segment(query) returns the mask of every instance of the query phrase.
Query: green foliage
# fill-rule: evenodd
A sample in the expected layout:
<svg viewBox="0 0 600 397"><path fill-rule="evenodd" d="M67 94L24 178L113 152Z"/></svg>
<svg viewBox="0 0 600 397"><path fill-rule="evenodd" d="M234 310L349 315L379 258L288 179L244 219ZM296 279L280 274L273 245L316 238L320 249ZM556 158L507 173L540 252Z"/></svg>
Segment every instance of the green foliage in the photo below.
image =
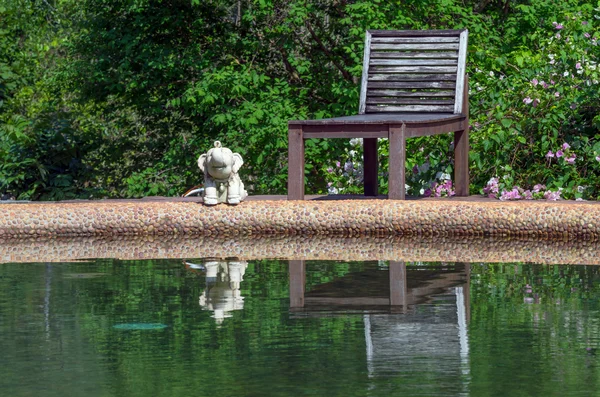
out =
<svg viewBox="0 0 600 397"><path fill-rule="evenodd" d="M242 176L250 193L286 193L288 120L355 114L362 60L365 29L426 29L469 28L470 35L468 66L471 79L471 156L472 192L480 190L491 176L506 176L525 189L542 182L555 189L564 188L563 197L577 197L577 187L585 187L584 198L597 198L600 191L599 137L597 49L599 5L579 0L504 1L446 0L340 2L260 0L161 1L67 0L44 1L0 0L0 192L10 191L21 198L56 199L71 197L138 197L146 195L178 195L202 181L195 160L218 139L245 158ZM358 162L362 152L345 140L314 141L306 144L308 193L324 193L331 186L358 193L360 179L327 172L337 163ZM408 170L409 193L419 194L453 172L450 135L408 140ZM577 157L574 165L544 158L549 149L555 152L566 141ZM382 192L386 192L387 142L380 142ZM542 89L541 80L550 86Z"/></svg>

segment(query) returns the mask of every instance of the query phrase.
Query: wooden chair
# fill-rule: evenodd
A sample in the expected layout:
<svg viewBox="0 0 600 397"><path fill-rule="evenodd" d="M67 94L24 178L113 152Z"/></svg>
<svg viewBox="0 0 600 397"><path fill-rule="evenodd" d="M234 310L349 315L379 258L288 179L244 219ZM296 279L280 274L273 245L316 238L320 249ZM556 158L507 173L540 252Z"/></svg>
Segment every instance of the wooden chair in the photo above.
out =
<svg viewBox="0 0 600 397"><path fill-rule="evenodd" d="M467 196L469 192L468 158L469 137L468 77L465 70L468 30L389 31L372 30L366 32L359 109L358 115L325 119L292 121L288 123L289 150L288 165L288 200L304 200L304 140L312 138L363 138L364 150L364 195L377 196L378 190L377 138L389 138L389 199L405 199L405 142L406 138L454 132L455 169L454 183L457 196Z"/></svg>

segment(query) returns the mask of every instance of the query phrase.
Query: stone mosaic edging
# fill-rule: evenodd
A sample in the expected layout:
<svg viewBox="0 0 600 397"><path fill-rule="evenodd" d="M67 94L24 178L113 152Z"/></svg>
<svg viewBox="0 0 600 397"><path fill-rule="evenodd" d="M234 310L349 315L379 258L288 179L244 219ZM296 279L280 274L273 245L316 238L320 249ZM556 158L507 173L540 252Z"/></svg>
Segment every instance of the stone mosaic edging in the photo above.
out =
<svg viewBox="0 0 600 397"><path fill-rule="evenodd" d="M209 208L195 202L101 202L0 204L0 238L102 236L141 236L164 235L215 236L223 237L281 235L377 236L524 237L573 240L600 240L600 204L564 204L560 202L475 202L452 199L444 201L345 200L335 201L247 201L237 206L221 205Z"/></svg>
<svg viewBox="0 0 600 397"><path fill-rule="evenodd" d="M132 236L116 237L34 238L0 240L0 263L25 262L64 262L100 258L113 258L125 260L158 259L187 259L194 262L202 258L235 258L240 260L289 259L355 261L389 260L412 262L434 262L509 263L520 262L550 264L575 264L600 265L600 244L590 240L568 241L538 239L466 238L361 237L351 238L324 236L269 236L231 239L207 236Z"/></svg>

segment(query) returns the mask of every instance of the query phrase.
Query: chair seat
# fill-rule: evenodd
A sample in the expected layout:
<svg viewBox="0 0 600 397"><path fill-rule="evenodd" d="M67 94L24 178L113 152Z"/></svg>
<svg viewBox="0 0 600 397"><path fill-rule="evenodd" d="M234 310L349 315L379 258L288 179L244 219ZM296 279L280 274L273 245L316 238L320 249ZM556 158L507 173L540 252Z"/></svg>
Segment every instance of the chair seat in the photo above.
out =
<svg viewBox="0 0 600 397"><path fill-rule="evenodd" d="M444 113L406 113L378 113L357 115L322 119L312 120L303 120L289 121L287 125L333 125L346 124L350 125L365 124L403 124L437 122L443 121L450 122L455 120L457 121L465 118L466 116L462 114Z"/></svg>

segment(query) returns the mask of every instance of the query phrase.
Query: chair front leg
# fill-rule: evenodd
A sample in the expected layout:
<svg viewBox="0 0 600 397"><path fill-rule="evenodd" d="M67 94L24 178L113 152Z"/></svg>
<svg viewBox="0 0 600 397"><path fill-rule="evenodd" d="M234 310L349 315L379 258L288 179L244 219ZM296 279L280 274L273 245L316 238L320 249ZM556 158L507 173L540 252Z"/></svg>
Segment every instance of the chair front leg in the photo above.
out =
<svg viewBox="0 0 600 397"><path fill-rule="evenodd" d="M405 200L405 126L403 123L401 126L395 125L390 125L389 130L389 166L388 197L389 199L398 200Z"/></svg>
<svg viewBox="0 0 600 397"><path fill-rule="evenodd" d="M305 149L302 125L290 125L288 129L288 200L304 200L304 173L305 163L304 156Z"/></svg>
<svg viewBox="0 0 600 397"><path fill-rule="evenodd" d="M461 131L456 131L454 134L454 170L455 190L456 196L460 196L464 197L469 195L469 136L468 119L465 121L466 129Z"/></svg>

